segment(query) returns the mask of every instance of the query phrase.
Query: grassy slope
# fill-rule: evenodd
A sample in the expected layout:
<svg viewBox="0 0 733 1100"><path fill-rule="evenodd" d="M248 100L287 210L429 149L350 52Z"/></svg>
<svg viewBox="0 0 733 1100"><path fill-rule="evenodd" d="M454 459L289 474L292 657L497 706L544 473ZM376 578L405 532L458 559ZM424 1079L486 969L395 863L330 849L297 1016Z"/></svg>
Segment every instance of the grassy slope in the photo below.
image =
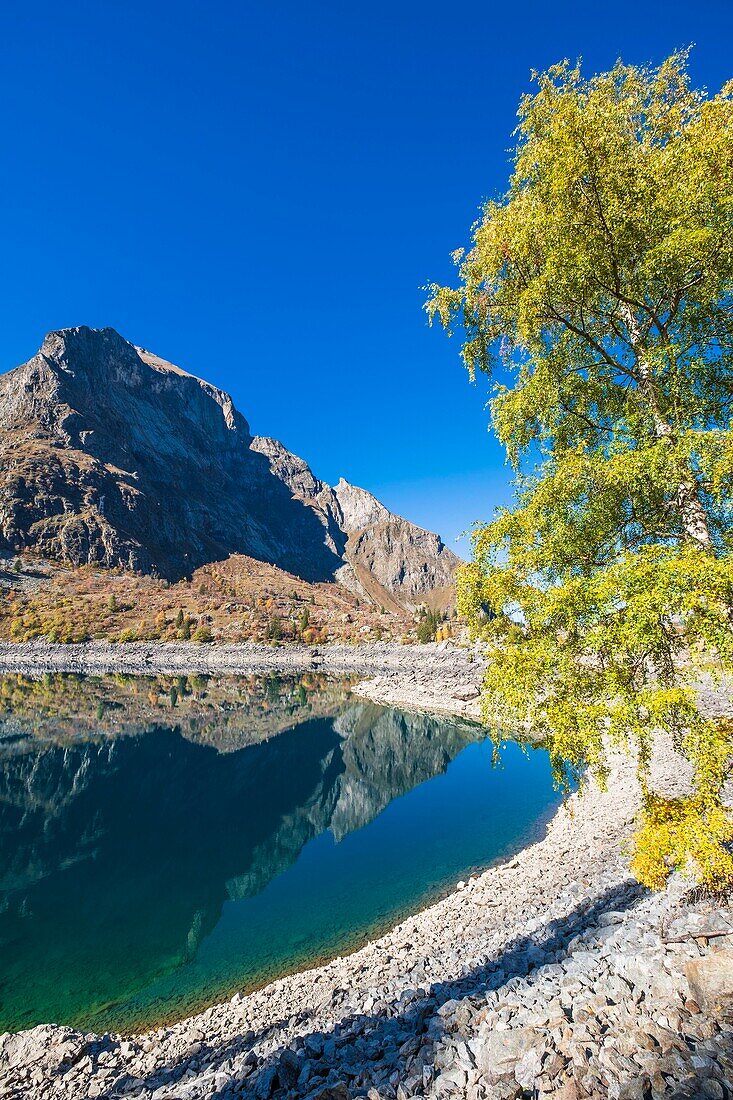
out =
<svg viewBox="0 0 733 1100"><path fill-rule="evenodd" d="M0 640L23 641L39 638L67 642L99 638L113 641L199 639L228 642L304 641L311 644L329 641L414 640L414 623L393 599L383 606L358 598L338 584L310 584L276 567L242 555L234 555L224 561L202 566L188 579L173 584L151 577L85 566L73 570L26 557L18 574L10 562L0 563Z"/></svg>

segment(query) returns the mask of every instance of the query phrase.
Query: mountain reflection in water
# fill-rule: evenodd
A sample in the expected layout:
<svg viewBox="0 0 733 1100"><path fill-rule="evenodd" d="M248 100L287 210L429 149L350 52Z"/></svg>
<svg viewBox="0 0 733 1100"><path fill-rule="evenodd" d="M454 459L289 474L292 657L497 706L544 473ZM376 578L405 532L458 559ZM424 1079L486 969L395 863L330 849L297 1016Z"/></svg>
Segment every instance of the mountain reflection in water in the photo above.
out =
<svg viewBox="0 0 733 1100"><path fill-rule="evenodd" d="M483 737L478 726L353 701L343 683L324 683L310 691L296 680L256 686L256 698L272 700L272 738L253 715L254 738L247 730L245 706L238 734L228 722L221 752L208 721L205 736L171 708L158 716L110 705L109 685L95 687L102 701L93 738L81 717L82 737L73 737L67 721L40 715L36 703L4 710L0 746L0 1031L51 1021L127 1027L193 1010L241 984L252 985L362 938L374 925L418 902L476 859L475 851L457 852L455 868L437 850L416 855L420 873L404 875L406 894L383 880L380 863L389 847L420 834L420 816L444 811L422 807L386 835L382 820L371 842L369 824L402 795L443 772L465 747ZM553 797L546 757L534 752L537 762L525 764L530 798L498 846L530 827ZM339 842L362 829L350 863ZM305 847L314 866L305 877L296 865ZM220 679L210 686L220 703L226 688ZM90 683L77 680L77 688L91 704ZM113 731L104 736L105 713L114 715ZM207 701L208 685L198 684L199 704ZM486 859L496 853L488 836ZM241 698L241 682L231 688Z"/></svg>

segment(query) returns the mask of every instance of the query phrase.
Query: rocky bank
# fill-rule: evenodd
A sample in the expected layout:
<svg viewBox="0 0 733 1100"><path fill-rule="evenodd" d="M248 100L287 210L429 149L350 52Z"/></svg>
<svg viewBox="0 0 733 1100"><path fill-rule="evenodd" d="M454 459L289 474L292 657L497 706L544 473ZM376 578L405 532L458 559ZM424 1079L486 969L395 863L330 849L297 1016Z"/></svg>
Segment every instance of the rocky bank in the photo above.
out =
<svg viewBox="0 0 733 1100"><path fill-rule="evenodd" d="M372 701L425 711L479 717L478 699L483 663L476 649L457 646L447 642L412 645L384 642L357 645L328 644L318 647L299 645L275 646L252 643L205 645L182 642L116 644L97 642L63 645L36 641L24 643L0 643L0 672L36 675L43 672L157 674L169 675L208 674L250 674L276 672L285 675L316 671L333 675L354 674L367 678L353 690Z"/></svg>

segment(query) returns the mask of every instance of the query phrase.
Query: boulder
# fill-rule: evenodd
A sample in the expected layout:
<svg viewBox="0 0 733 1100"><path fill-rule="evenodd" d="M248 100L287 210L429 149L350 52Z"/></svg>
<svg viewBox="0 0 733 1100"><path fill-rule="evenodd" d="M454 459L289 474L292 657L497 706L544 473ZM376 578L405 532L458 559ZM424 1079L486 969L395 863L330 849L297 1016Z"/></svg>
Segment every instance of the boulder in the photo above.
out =
<svg viewBox="0 0 733 1100"><path fill-rule="evenodd" d="M693 997L698 1004L709 1012L720 1014L733 1009L733 950L728 949L712 952L705 957L689 962L684 969Z"/></svg>
<svg viewBox="0 0 733 1100"><path fill-rule="evenodd" d="M311 1095L313 1100L350 1100L350 1093L348 1088L342 1082L334 1085L328 1086Z"/></svg>
<svg viewBox="0 0 733 1100"><path fill-rule="evenodd" d="M510 1030L502 1031L492 1031L469 1044L476 1059L477 1066L485 1078L495 1081L502 1077L514 1075L516 1066L532 1048L543 1046L543 1041L533 1028L519 1027Z"/></svg>

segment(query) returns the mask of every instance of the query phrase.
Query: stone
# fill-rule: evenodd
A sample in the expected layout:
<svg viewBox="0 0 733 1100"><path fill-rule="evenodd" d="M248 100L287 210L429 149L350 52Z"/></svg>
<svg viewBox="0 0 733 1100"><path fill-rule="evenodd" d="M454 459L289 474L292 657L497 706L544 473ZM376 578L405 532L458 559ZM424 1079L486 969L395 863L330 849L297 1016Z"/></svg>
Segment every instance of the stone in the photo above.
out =
<svg viewBox="0 0 733 1100"><path fill-rule="evenodd" d="M713 939L733 937L733 923L730 917L719 911L714 913L689 914L672 921L667 928L664 937L664 942L668 944L681 943L693 939Z"/></svg>
<svg viewBox="0 0 733 1100"><path fill-rule="evenodd" d="M277 1075L281 1085L285 1088L292 1088L297 1082L299 1078L301 1070L301 1063L294 1051L286 1049L280 1057L277 1069Z"/></svg>
<svg viewBox="0 0 733 1100"><path fill-rule="evenodd" d="M467 1075L465 1071L457 1066L453 1068L444 1070L435 1080L434 1084L435 1090L439 1093L441 1092L464 1091L467 1081Z"/></svg>
<svg viewBox="0 0 733 1100"><path fill-rule="evenodd" d="M699 1091L698 1096L708 1098L710 1100L724 1100L726 1094L722 1085L718 1080L709 1078L699 1083Z"/></svg>
<svg viewBox="0 0 733 1100"><path fill-rule="evenodd" d="M650 1085L649 1078L643 1074L635 1077L635 1078L622 1081L614 1081L609 1085L608 1094L608 1100L646 1100L649 1090Z"/></svg>
<svg viewBox="0 0 733 1100"><path fill-rule="evenodd" d="M334 1085L328 1086L312 1094L312 1100L350 1100L351 1093L345 1084L339 1083Z"/></svg>
<svg viewBox="0 0 733 1100"><path fill-rule="evenodd" d="M315 1058L319 1056L323 1050L323 1046L324 1040L322 1036L317 1034L309 1034L305 1036L304 1045L307 1052L311 1057Z"/></svg>
<svg viewBox="0 0 733 1100"><path fill-rule="evenodd" d="M480 691L478 687L472 687L458 688L452 693L452 697L457 700L466 702L479 697Z"/></svg>
<svg viewBox="0 0 733 1100"><path fill-rule="evenodd" d="M689 962L685 967L685 972L694 1000L707 1011L719 1014L729 1010L733 1004L733 950L712 951L707 957Z"/></svg>
<svg viewBox="0 0 733 1100"><path fill-rule="evenodd" d="M524 1090L533 1090L542 1069L542 1064L544 1049L540 1046L533 1046L521 1056L514 1069L515 1078Z"/></svg>
<svg viewBox="0 0 733 1100"><path fill-rule="evenodd" d="M565 1082L551 1092L552 1100L580 1100L581 1094L578 1086L573 1079Z"/></svg>
<svg viewBox="0 0 733 1100"><path fill-rule="evenodd" d="M272 1093L275 1087L277 1076L277 1067L273 1065L267 1065L260 1070L254 1083L253 1088L254 1096L259 1100L268 1100ZM227 1086L228 1080L225 1075L225 1080L221 1086L217 1084L217 1088L220 1089Z"/></svg>
<svg viewBox="0 0 733 1100"><path fill-rule="evenodd" d="M533 1029L520 1027L512 1030L490 1032L470 1045L480 1071L489 1080L514 1074L515 1066L526 1053L541 1044L542 1040Z"/></svg>

